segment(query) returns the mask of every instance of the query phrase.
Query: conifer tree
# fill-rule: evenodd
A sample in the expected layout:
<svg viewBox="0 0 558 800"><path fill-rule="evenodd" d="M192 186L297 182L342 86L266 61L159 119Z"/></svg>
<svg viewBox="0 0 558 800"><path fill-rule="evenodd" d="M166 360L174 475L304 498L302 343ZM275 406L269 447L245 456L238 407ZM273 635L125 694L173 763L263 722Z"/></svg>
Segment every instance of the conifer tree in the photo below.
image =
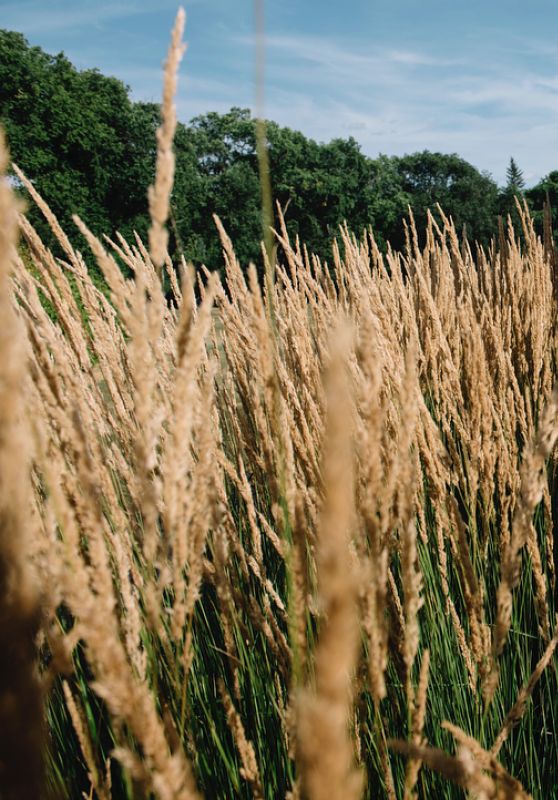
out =
<svg viewBox="0 0 558 800"><path fill-rule="evenodd" d="M514 158L512 156L506 173L507 183L506 188L508 192L520 194L524 191L525 183L522 170L518 166Z"/></svg>

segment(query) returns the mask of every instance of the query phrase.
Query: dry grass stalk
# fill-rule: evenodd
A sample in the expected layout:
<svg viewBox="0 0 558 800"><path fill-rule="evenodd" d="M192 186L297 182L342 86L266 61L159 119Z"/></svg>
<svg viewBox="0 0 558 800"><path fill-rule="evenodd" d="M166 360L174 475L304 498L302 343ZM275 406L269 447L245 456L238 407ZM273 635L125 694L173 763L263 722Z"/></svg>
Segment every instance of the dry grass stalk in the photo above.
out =
<svg viewBox="0 0 558 800"><path fill-rule="evenodd" d="M94 790L100 800L110 800L110 791L107 790L104 784L103 777L99 773L91 742L91 738L87 729L87 725L84 716L75 699L67 682L64 680L63 688L66 705L72 721L88 771L88 776L91 783L92 790Z"/></svg>
<svg viewBox="0 0 558 800"><path fill-rule="evenodd" d="M510 776L498 762L481 748L476 741L453 726L446 725L462 744L454 757L437 748L417 745L399 741L392 741L388 743L393 750L416 760L421 760L427 767L438 772L448 780L468 791L471 795L479 800L530 800L531 796L524 790L520 783Z"/></svg>
<svg viewBox="0 0 558 800"><path fill-rule="evenodd" d="M531 534L533 512L542 498L546 479L546 461L553 453L558 437L558 386L556 386L542 415L537 433L525 456L521 469L521 486L520 493L514 513L511 539L504 555L501 581L498 589L497 602L497 618L493 641L493 661L491 678L486 687L486 700L490 701L496 688L498 680L497 659L503 650L511 622L513 591L520 581L521 550L527 543Z"/></svg>
<svg viewBox="0 0 558 800"><path fill-rule="evenodd" d="M242 764L241 775L247 781L251 788L254 800L263 800L264 794L253 744L247 740L244 728L242 721L226 688L223 681L220 681L219 686L220 693L225 710L228 725L233 736L238 753Z"/></svg>
<svg viewBox="0 0 558 800"><path fill-rule="evenodd" d="M411 221L406 252L381 254L371 234L361 243L344 228L330 268L290 240L281 214L276 282L262 294L253 266L244 273L221 223L226 287L201 270L197 282L186 268L181 291L168 259L166 230L173 166L174 97L184 19L179 12L167 63L156 180L150 194L152 221L149 244L96 238L76 219L107 281L110 302L94 287L86 265L30 183L25 183L61 243L65 261L54 258L25 218L20 221L28 252L21 259L13 251L13 230L2 216L2 303L11 308L6 273L13 266L18 313L26 327L30 379L27 400L35 431L33 538L25 546L44 576L44 629L58 668L67 669L79 640L93 676L89 688L105 700L122 768L160 799L197 797L196 781L190 761L196 722L188 707L193 680L192 659L205 649L196 614L205 583L216 604L216 639L208 644L232 690L219 689L247 781L257 797L266 792L251 742L261 742L258 714L241 717L247 662L254 651L271 670L279 738L299 768L292 797L357 798L363 789L354 754L366 762L375 748L389 798L414 796L420 764L433 767L480 797L527 797L491 754L461 730L448 725L460 748L456 758L424 745L429 654L423 652L418 688L411 683L420 642L431 633L432 671L440 669L440 641L424 624L433 619L432 596L442 598L438 611L455 642L456 669L465 668L469 682L461 697L480 704L479 685L490 700L510 625L511 601L520 576L522 548L527 546L533 568L535 605L542 641L550 637L549 600L553 577L551 478L543 471L556 439L552 385L558 351L553 276L528 219L521 245L510 230L504 253L472 254L444 216L428 219L424 248ZM21 396L12 359L18 340L7 314L0 363L8 365L8 415L1 419L16 436L14 404ZM396 746L409 754L404 787L395 787L386 744L387 726L408 724L409 744ZM555 647L554 639L506 718L494 747L499 748L523 710ZM495 591L483 565L502 572L495 637L486 622ZM110 792L82 731L83 753L99 792ZM166 306L158 276L164 262L168 267L177 309ZM532 518L542 496L546 530L545 556ZM54 635L61 603L72 614L74 629ZM354 337L330 336L340 316L349 318ZM26 572L21 551L9 541L11 570ZM67 703L79 734L78 696ZM359 614L365 639L358 666ZM133 281L121 276L118 258L132 271ZM404 692L386 679L394 669ZM16 522L28 526L21 501ZM57 319L51 320L40 298L46 298ZM279 576L290 573L288 591Z"/></svg>
<svg viewBox="0 0 558 800"><path fill-rule="evenodd" d="M524 713L528 701L532 694L535 687L551 660L558 643L558 630L556 630L554 635L536 666L528 681L520 690L516 701L512 707L507 713L500 730L491 749L491 753L496 756L507 739L512 729L520 720Z"/></svg>
<svg viewBox="0 0 558 800"><path fill-rule="evenodd" d="M413 744L420 746L425 744L423 733L425 723L428 682L430 659L429 651L427 650L423 653L420 671L419 683L415 693L413 705L412 720L412 728L411 735ZM414 790L417 782L421 764L420 760L410 758L407 764L405 780L405 798L411 800L416 796Z"/></svg>
<svg viewBox="0 0 558 800"><path fill-rule="evenodd" d="M492 774L496 784L495 789L496 797L511 798L529 798L530 796L516 779L509 775L505 769L496 758L496 754L492 751L486 751L475 739L464 732L457 726L446 721L442 723L442 727L448 730L459 744L468 751L470 755L482 769Z"/></svg>
<svg viewBox="0 0 558 800"><path fill-rule="evenodd" d="M440 749L398 741L389 741L388 745L394 751L420 762L424 763L427 767L440 773L448 780L467 790L482 794L483 797L493 797L494 787L493 781L487 776L483 774L479 766L471 762L469 755L459 754L455 757L447 754Z"/></svg>
<svg viewBox="0 0 558 800"><path fill-rule="evenodd" d="M3 132L0 128L0 320L0 498L0 653L0 725L3 732L0 745L0 782L5 798L38 797L41 792L43 773L42 753L44 742L42 699L38 680L36 642L40 619L38 593L28 562L31 539L36 533L31 528L30 433L25 420L27 373L24 328L13 307L10 279L14 266L18 232L17 216L18 206L5 176L8 160Z"/></svg>
<svg viewBox="0 0 558 800"><path fill-rule="evenodd" d="M157 157L155 182L148 190L149 210L152 222L149 232L149 242L150 254L156 268L160 274L167 255L168 235L165 224L169 215L170 198L174 177L175 160L172 144L176 127L176 109L173 101L176 93L178 68L186 47L182 42L185 22L185 11L181 7L177 14L164 71L164 83L163 100L161 110L162 122L157 131Z"/></svg>
<svg viewBox="0 0 558 800"><path fill-rule="evenodd" d="M325 496L318 537L319 602L322 620L319 643L315 658L315 690L307 689L300 697L298 713L299 753L303 795L311 800L337 800L361 797L362 777L354 768L354 750L348 731L350 715L352 674L356 661L358 637L354 568L350 555L350 541L353 518L352 437L347 425L347 411L351 402L347 386L346 364L349 347L348 330L337 330L332 343L332 354L327 379L328 404L324 467Z"/></svg>
<svg viewBox="0 0 558 800"><path fill-rule="evenodd" d="M171 663L174 647L180 655L179 672L184 682L191 662L191 621L204 578L215 584L236 706L242 700L234 628L251 637L247 622L260 633L286 679L298 657L301 675L310 676L315 662L307 647L307 621L321 612L308 598L317 577L313 548L320 540L319 502L331 480L319 467L325 439L323 417L327 402L319 372L327 359L331 327L341 306L351 313L359 346L347 346L346 360L356 399L341 416L356 432L355 493L346 503L346 515L354 520L353 552L362 560L364 581L356 585L368 641L370 681L376 705L384 698L388 650L406 684L415 744L422 724L425 694L416 697L409 679L418 647L421 575L418 530L426 547L432 532L422 507L426 493L417 478L423 470L436 523L434 548L442 591L473 692L491 646L484 615L485 589L475 567L489 537L498 534L504 553L510 541L508 515L519 497L517 427L528 435L535 415L522 394L526 372L535 368L514 351L520 344L497 316L462 256L437 247L435 226L429 231L431 254L415 253L411 264L390 253L389 271L372 243L367 249L345 234L345 263L336 255L339 292L325 271L282 237L290 272L278 266L276 293L276 340L270 337L265 307L252 270L247 282L223 230L229 294L216 284L201 287L202 304L196 303L192 278L187 275L179 313L166 309L151 262L141 242L113 245L137 277L129 283L118 277L116 262L82 226L112 288L114 307L95 294L78 254L67 254L88 310L92 336L85 337L65 271L22 223L47 295L60 316L56 326L47 318L35 294L40 284L18 266L17 286L32 348L37 415L45 422L44 474L53 494L47 503L65 535L50 573L78 619L104 697L114 668L98 657L99 632L87 631L96 597L104 598L107 618L100 626L125 677L113 691L111 710L117 719L121 713L118 698L137 691L135 680L147 674L141 631L147 624ZM282 512L261 491L271 475L273 501L284 500L293 525L293 606L296 617L288 643L282 629L288 618L284 601L267 571L265 550L270 544L279 559L289 558L281 536ZM321 657L332 615L325 615L316 666L317 686L335 696ZM546 578L541 566L535 575L541 627L544 631ZM150 756L146 773L160 787L169 765ZM240 539L237 516L229 508L228 490L235 491L248 535ZM453 493L484 512L478 528L453 498ZM101 392L88 350L93 345L111 400ZM219 360L207 354L204 342L210 323L215 323L213 337ZM110 482L116 473L129 489L125 500L117 496ZM258 595L244 595L235 582L236 575L258 587ZM458 569L464 598L453 595L450 569ZM405 578L400 600L394 569L400 555ZM521 280L515 250L509 249L514 284ZM418 761L408 766L408 795L413 791ZM497 534L490 529L496 503L502 510ZM389 764L380 738L379 747L391 793ZM129 522L143 518L143 543ZM498 368L493 377L485 364L496 352ZM163 607L163 592L172 592L172 614ZM166 729L154 735L163 749L168 746ZM284 734L289 739L292 714L284 713ZM528 542L535 557L539 548L532 530ZM205 542L211 543L213 562L204 557ZM334 580L327 603L336 608ZM308 765L300 737L298 759ZM133 343L128 346L119 327L123 324ZM139 741L153 733L136 727ZM211 312L212 295L217 296L218 310ZM482 403L474 403L480 384ZM105 435L116 443L107 450Z"/></svg>
<svg viewBox="0 0 558 800"><path fill-rule="evenodd" d="M94 689L105 699L115 725L126 723L145 756L142 766L124 742L115 749L123 764L162 797L189 797L197 791L183 744L188 735L186 681L191 664L194 612L205 579L215 586L234 707L242 708L242 654L236 648L237 635L252 643L256 631L286 686L316 680L316 692L307 689L298 704L294 688L281 713L282 736L301 769L297 791L309 797L360 791L349 730L360 609L367 641L369 681L376 709L389 690L383 677L389 657L407 689L412 745L421 748L426 696L426 658L416 692L410 679L419 643L422 572L419 547L428 547L471 688L476 693L477 671L486 685L486 659L491 650L484 605L491 601L479 567L489 545L504 555L517 545L517 510L524 493L518 475L523 453L517 437L532 438L536 411L524 387L536 372L544 399L550 396L546 350L527 360L518 352L522 342L504 318L500 297L459 250L450 231L428 230L430 252L384 258L371 243L359 244L344 231L344 260L336 253L337 288L326 269L281 235L288 267L277 266L275 333L271 336L264 303L252 269L247 280L222 229L228 292L214 280L199 286L200 304L187 270L178 310L167 308L149 255L141 242L103 245L79 223L111 287L112 305L93 288L82 258L67 243L69 266L54 259L22 219L35 274L16 258L15 287L30 344L33 391L30 397L39 437L37 468L49 494L36 500L42 531L34 550L53 588L48 597L52 625L57 605L64 600L77 621L72 635L54 645L62 655L81 637L95 678ZM153 665L144 646L146 634L158 647L180 698L174 722L164 723L144 683ZM331 358L331 331L342 307L350 316L357 338L333 358L331 378L345 373L355 390L341 402L322 386L321 371ZM497 775L486 774L470 741L454 765L472 790L499 791ZM538 620L544 634L548 586L533 527L525 540L534 559ZM522 279L518 252L510 245L507 278L517 296L535 298L530 272ZM290 611L268 565L268 551L293 569ZM373 729L389 796L396 796L381 725ZM308 622L322 616L317 654L308 647ZM420 762L417 749L407 768L407 796L412 796ZM126 261L136 280L124 281L111 251ZM39 288L57 311L57 323L49 319L37 295ZM69 281L70 275L88 312L87 331ZM548 520L548 483L538 474ZM293 547L283 538L286 518L291 524ZM247 759L246 774L261 787ZM248 743L248 725L235 713ZM317 578L321 606L312 599ZM365 752L359 706L359 736Z"/></svg>

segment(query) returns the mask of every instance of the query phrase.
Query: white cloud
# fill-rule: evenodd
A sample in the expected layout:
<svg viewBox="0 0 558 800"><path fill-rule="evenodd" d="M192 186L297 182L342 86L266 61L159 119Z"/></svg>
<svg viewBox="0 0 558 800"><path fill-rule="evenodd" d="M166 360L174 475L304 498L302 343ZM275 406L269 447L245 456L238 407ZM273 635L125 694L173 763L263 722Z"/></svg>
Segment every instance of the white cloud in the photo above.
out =
<svg viewBox="0 0 558 800"><path fill-rule="evenodd" d="M459 51L451 59L419 48L393 47L391 43L344 41L323 36L275 34L267 38L266 90L265 109L266 116L318 140L353 136L369 155L398 154L426 149L458 153L479 168L489 170L502 183L510 154L525 168L526 179L534 181L550 170L549 155L555 148L555 131L558 124L558 76L555 69L526 72L503 55L485 62L476 54ZM224 112L233 105L254 106L253 37L222 34L219 70L210 75L186 56L179 85L178 112L183 121L210 110ZM161 89L161 69L130 66L117 74L132 86L134 98L158 101Z"/></svg>
<svg viewBox="0 0 558 800"><path fill-rule="evenodd" d="M416 49L389 48L389 44L345 44L324 37L275 35L268 38L268 51L266 113L271 118L321 140L352 135L372 157L379 153L398 154L426 149L458 153L481 169L489 170L502 183L510 154L525 166L526 177L534 182L549 170L549 154L554 153L558 115L558 76L555 69L550 72L512 68L507 58L483 62L476 54L447 59Z"/></svg>
<svg viewBox="0 0 558 800"><path fill-rule="evenodd" d="M414 66L441 67L458 66L461 62L456 59L448 59L440 58L423 53L405 50L393 50L387 52L387 59L392 62Z"/></svg>

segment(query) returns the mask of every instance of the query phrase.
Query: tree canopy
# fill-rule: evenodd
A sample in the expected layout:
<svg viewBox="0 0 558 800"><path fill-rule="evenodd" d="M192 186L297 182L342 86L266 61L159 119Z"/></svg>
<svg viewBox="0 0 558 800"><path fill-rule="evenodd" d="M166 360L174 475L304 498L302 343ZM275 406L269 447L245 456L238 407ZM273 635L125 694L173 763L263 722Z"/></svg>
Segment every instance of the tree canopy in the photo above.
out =
<svg viewBox="0 0 558 800"><path fill-rule="evenodd" d="M77 212L96 233L145 234L148 225L146 191L153 178L155 159L155 131L159 121L158 105L133 102L125 84L96 70L78 71L63 54L50 55L28 44L22 34L0 30L0 119L7 132L13 158L33 182L65 227L71 227L71 215ZM470 238L487 244L496 230L497 214L510 213L512 195L524 192L523 174L512 158L506 187L500 192L492 178L457 155L425 151L399 157L383 155L373 159L365 155L353 137L319 143L298 132L269 121L267 135L273 197L284 207L288 229L320 256L330 257L330 244L344 221L358 235L370 225L381 247L389 241L397 248L404 244L404 221L410 206L420 231L424 227L427 210L439 205ZM224 114L210 112L178 125L175 138L176 174L171 204L171 252L183 252L188 260L218 269L223 259L212 214L219 215L233 240L241 263L260 262L261 208L257 158L255 121L247 109L235 108ZM554 192L553 172L545 184L524 193L535 206L546 191ZM49 237L37 211L31 207L28 212L43 236Z"/></svg>
<svg viewBox="0 0 558 800"><path fill-rule="evenodd" d="M95 232L129 231L134 225L141 230L145 223L145 190L153 170L155 147L154 133L158 118L158 107L132 103L126 86L119 80L105 76L96 70L77 71L63 54L50 56L37 47L30 47L21 34L0 30L0 117L7 133L12 156L50 204L64 226L70 226L72 212L81 215ZM30 208L34 223L41 225L38 215Z"/></svg>

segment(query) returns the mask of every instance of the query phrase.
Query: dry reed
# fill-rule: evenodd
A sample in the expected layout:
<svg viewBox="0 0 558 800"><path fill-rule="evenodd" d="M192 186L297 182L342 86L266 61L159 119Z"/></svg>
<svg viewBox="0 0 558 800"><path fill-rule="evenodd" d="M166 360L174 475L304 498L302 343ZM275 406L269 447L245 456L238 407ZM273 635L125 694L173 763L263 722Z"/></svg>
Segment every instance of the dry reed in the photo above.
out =
<svg viewBox="0 0 558 800"><path fill-rule="evenodd" d="M52 704L65 702L85 767L75 771L99 799L135 791L167 800L217 794L325 798L420 796L434 786L428 767L480 797L528 797L505 767L514 754L507 739L541 729L527 703L551 712L555 569L553 540L558 346L554 264L525 214L522 244L510 227L502 248L473 254L441 212L429 216L423 244L411 218L406 251L381 253L371 232L360 242L343 227L328 266L291 240L280 213L275 278L262 293L253 266L245 273L219 220L225 266L222 279L184 267L180 288L167 252L166 223L173 171L174 95L184 19L179 13L168 56L149 242L99 239L75 219L105 279L107 296L93 284L86 262L24 174L17 172L60 242L64 259L47 250L25 216L18 217L25 248L16 252L17 213L7 184L0 183L0 423L2 635L20 661L3 662L0 714L13 735L0 746L1 788L39 784L42 707L35 673L40 665L34 638L40 625L46 655L41 666ZM159 275L166 263L177 307L166 304ZM459 749L455 756L427 743L441 744L450 731ZM36 566L41 577L42 619L30 575ZM387 746L389 736L400 740L393 749L410 757L405 769ZM518 689L517 662L529 679ZM118 264L125 262L134 278L125 279Z"/></svg>
<svg viewBox="0 0 558 800"><path fill-rule="evenodd" d="M37 797L40 793L43 777L44 726L41 694L37 671L37 641L40 619L39 599L29 559L35 528L30 512L31 500L30 467L31 459L30 436L25 395L27 386L25 333L21 319L16 315L12 302L10 282L14 267L18 233L17 217L18 205L5 176L8 160L3 132L0 128L0 317L2 321L0 328L0 700L0 784L3 798Z"/></svg>

